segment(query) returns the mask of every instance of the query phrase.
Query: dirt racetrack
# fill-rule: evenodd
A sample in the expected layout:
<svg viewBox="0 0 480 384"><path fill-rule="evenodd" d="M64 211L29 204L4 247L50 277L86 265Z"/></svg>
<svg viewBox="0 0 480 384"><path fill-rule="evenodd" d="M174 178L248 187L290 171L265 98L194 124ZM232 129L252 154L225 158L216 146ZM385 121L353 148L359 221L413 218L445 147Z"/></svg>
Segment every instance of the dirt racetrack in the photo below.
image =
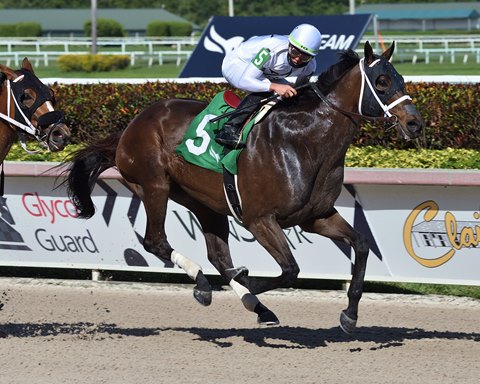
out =
<svg viewBox="0 0 480 384"><path fill-rule="evenodd" d="M227 289L214 292L212 306L203 308L193 300L191 286L149 284L0 278L0 384L139 383L227 383L403 383L447 383L478 384L480 376L480 301L463 298L376 294L365 294L361 302L358 333L348 337L338 327L339 312L347 305L346 293L341 291L279 290L258 297L280 317L281 326L266 328L257 326L255 315L246 311L234 293Z"/></svg>

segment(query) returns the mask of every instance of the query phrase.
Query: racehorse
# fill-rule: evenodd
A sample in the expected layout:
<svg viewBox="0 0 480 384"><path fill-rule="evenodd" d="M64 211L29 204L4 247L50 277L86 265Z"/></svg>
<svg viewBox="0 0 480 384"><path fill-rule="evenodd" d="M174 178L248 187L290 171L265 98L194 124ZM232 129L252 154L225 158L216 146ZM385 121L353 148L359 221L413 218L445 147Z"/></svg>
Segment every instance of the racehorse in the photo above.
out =
<svg viewBox="0 0 480 384"><path fill-rule="evenodd" d="M276 315L260 302L256 295L279 287L291 286L299 274L299 269L282 229L298 225L305 231L343 241L354 248L355 260L348 295L348 307L340 313L340 326L346 333L354 332L356 325L369 248L365 237L340 216L334 206L343 186L345 153L364 119L378 119L394 124L406 138L416 138L423 129L423 120L405 91L403 79L389 61L394 51L394 45L378 56L367 41L362 60L352 49L342 52L338 62L301 90L296 98L279 102L262 121L255 126L248 137L246 147L238 157L238 190L242 203L244 227L250 231L281 267L281 274L273 278L249 276L246 267L234 268L228 246L229 226L227 218L231 214L222 185L222 175L187 162L175 152L189 124L206 106L205 102L188 99L172 99L158 101L138 114L123 132L115 133L76 152L69 162L64 163L68 194L76 206L80 217L89 218L95 213L91 192L99 175L108 168L116 166L123 178L144 203L147 219L144 248L163 260L172 262L183 269L195 281L194 296L202 305L211 303L211 288L199 265L178 252L168 243L164 225L169 198L186 207L196 216L204 232L209 260L237 293L248 310L256 313L259 324L279 324Z"/></svg>
<svg viewBox="0 0 480 384"><path fill-rule="evenodd" d="M31 64L28 59L24 58L21 69L13 70L4 65L0 64L0 80L1 84L0 93L0 165L7 155L12 145L19 136L27 135L34 138L43 146L54 152L63 150L70 138L70 131L64 120L63 112L54 109L55 99L52 90L42 83L35 74ZM22 139L22 145L26 148L26 143Z"/></svg>

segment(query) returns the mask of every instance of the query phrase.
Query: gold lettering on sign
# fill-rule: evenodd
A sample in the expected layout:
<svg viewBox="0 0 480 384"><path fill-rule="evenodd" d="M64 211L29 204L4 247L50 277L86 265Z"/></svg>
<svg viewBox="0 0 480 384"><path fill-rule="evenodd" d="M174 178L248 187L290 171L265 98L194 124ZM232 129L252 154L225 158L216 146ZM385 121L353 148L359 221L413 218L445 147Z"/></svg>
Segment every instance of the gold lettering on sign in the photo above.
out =
<svg viewBox="0 0 480 384"><path fill-rule="evenodd" d="M438 258L430 259L423 258L415 253L412 240L412 231L415 221L420 214L424 212L423 218L425 222L430 222L437 216L439 208L435 201L429 200L420 204L414 208L407 218L404 225L403 236L405 247L410 256L423 266L430 268L434 268L442 265L449 261L454 255L456 251L464 248L477 247L480 242L480 225L468 226L464 226L459 233L457 220L452 212L446 211L444 219L445 231L451 246L450 250ZM476 221L480 218L480 212L474 212L473 216Z"/></svg>

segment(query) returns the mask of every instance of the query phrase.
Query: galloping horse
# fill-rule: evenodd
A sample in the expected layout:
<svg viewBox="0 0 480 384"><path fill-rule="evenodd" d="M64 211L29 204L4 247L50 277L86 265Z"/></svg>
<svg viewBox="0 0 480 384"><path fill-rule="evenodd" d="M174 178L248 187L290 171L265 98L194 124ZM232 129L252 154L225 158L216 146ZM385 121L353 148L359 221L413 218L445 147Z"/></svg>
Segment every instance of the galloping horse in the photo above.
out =
<svg viewBox="0 0 480 384"><path fill-rule="evenodd" d="M191 121L206 107L206 103L189 99L171 99L157 102L136 116L124 131L89 145L75 154L71 163L64 163L68 193L78 210L80 217L89 218L95 213L91 192L99 175L108 168L116 166L123 178L144 203L147 219L144 248L161 259L171 261L185 270L195 282L194 296L203 306L211 303L211 288L199 265L173 249L167 240L164 225L169 198L191 210L201 224L206 240L208 259L238 294L247 309L256 313L260 324L279 324L276 315L263 305L255 295L282 286L290 286L298 276L299 269L282 229L298 225L304 230L348 243L355 250L355 261L348 296L348 306L340 315L340 325L347 334L355 330L369 248L365 237L353 229L340 215L333 206L342 189L346 152L363 119L370 116L394 122L407 139L417 137L423 128L423 121L404 89L404 81L389 61L394 49L394 44L381 55L376 55L367 41L362 59L352 50L344 51L337 62L307 87L303 87L295 99L280 101L262 121L256 125L248 137L247 144L238 159L238 188L243 210L243 224L281 267L282 273L274 278L249 276L246 267L234 268L228 245L229 227L227 216L231 214L224 192L221 174L190 164L175 152Z"/></svg>
<svg viewBox="0 0 480 384"><path fill-rule="evenodd" d="M19 134L25 133L39 141L41 145L54 152L63 150L70 138L70 130L64 122L64 117L62 112L54 109L55 103L53 92L37 78L29 61L26 57L22 63L22 68L18 70L13 70L0 63L0 164L2 163Z"/></svg>

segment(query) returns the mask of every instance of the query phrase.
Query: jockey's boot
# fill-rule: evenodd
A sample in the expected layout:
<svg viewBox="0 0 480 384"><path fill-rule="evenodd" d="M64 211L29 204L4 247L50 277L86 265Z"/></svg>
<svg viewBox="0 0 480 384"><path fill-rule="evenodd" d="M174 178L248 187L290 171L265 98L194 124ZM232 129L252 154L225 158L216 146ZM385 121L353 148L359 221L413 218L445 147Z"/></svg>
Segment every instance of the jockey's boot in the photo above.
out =
<svg viewBox="0 0 480 384"><path fill-rule="evenodd" d="M245 147L245 143L241 141L241 126L239 127L233 124L228 120L223 126L221 130L216 134L215 139L216 142L223 145L228 148L233 149L240 149Z"/></svg>
<svg viewBox="0 0 480 384"><path fill-rule="evenodd" d="M223 145L228 148L235 149L239 149L245 147L245 142L241 141L241 132L244 125L248 118L258 109L260 100L267 96L271 95L271 93L250 93L241 101L237 108L238 112L232 115L223 126L221 130L216 134L215 139L216 142Z"/></svg>

